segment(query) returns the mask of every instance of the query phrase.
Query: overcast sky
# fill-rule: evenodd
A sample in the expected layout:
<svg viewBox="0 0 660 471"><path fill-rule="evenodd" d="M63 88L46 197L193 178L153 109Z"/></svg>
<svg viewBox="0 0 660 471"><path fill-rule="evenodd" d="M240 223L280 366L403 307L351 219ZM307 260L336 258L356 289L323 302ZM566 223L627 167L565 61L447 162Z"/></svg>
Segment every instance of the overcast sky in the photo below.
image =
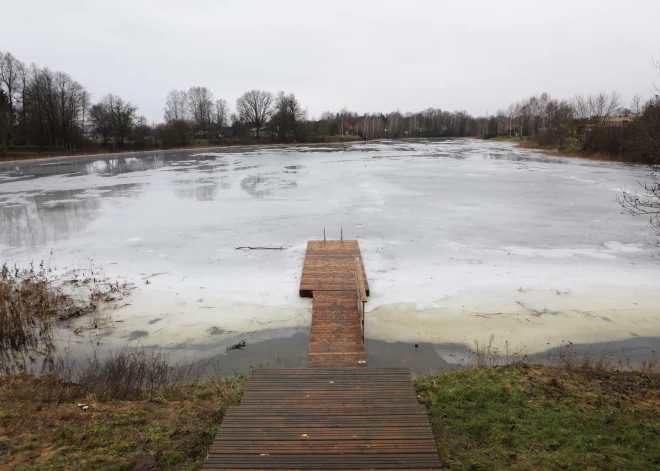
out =
<svg viewBox="0 0 660 471"><path fill-rule="evenodd" d="M513 101L544 91L564 99L578 93L617 90L627 102L636 92L649 97L653 83L660 80L650 61L660 56L660 0L583 0L385 1L333 1L103 0L20 0L0 5L0 51L14 53L20 60L63 71L87 87L95 101L110 91L135 103L150 121L162 121L165 96L172 88L185 89L195 85L208 86L217 98L225 98L233 110L237 96L252 88L294 92L312 117L344 107L356 112L416 111L429 107L466 110L475 115L491 114Z"/></svg>

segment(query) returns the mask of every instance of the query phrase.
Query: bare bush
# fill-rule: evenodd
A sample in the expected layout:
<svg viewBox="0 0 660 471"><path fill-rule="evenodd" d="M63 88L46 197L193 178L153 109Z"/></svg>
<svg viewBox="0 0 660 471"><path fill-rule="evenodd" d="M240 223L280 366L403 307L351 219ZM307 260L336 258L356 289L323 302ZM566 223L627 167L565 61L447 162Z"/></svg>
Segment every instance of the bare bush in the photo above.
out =
<svg viewBox="0 0 660 471"><path fill-rule="evenodd" d="M630 214L634 216L640 216L648 218L648 225L652 233L653 243L659 250L655 254L656 258L660 259L660 166L656 166L651 168L650 182L645 182L641 184L642 190L641 194L634 191L624 191L616 198L620 205Z"/></svg>
<svg viewBox="0 0 660 471"><path fill-rule="evenodd" d="M119 400L138 399L152 399L156 391L161 391L179 384L184 384L199 381L204 370L204 364L188 365L183 363L172 365L168 356L159 350L151 351L143 347L125 347L120 350L109 355L105 360L101 361L94 355L83 368L79 370L75 376L75 382L84 388L88 393L92 394L100 401L115 399Z"/></svg>
<svg viewBox="0 0 660 471"><path fill-rule="evenodd" d="M28 268L8 267L5 263L0 270L0 370L7 374L17 371L26 372L28 363L34 363L39 356L43 361L43 370L47 371L52 368L56 353L56 348L51 332L55 322L65 321L96 312L101 304L116 300L116 295L125 296L131 291L127 284L113 283L97 273L94 269L75 271L65 279L58 279L50 274L43 261L36 270L32 262Z"/></svg>

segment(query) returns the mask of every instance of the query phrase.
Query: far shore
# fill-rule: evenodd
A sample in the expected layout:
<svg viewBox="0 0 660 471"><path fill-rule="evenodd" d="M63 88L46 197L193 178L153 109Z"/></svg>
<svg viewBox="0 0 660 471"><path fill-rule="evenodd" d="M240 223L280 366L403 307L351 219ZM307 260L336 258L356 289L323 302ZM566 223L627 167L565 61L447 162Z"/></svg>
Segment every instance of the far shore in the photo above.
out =
<svg viewBox="0 0 660 471"><path fill-rule="evenodd" d="M632 165L647 165L640 162L631 162L624 159L620 156L613 155L613 154L578 151L563 150L541 146L538 142L529 139L529 136L524 136L524 140L518 136L506 137L508 136L499 136L494 138L484 139L481 137L472 137L472 139L480 140L484 140L496 142L510 142L516 144L516 147L533 151L544 155L556 157L576 158L596 161L624 163Z"/></svg>
<svg viewBox="0 0 660 471"><path fill-rule="evenodd" d="M323 142L270 142L266 143L205 146L197 147L193 146L161 149L137 150L128 149L123 151L60 155L35 155L20 159L4 160L0 156L0 169L14 166L18 164L31 164L39 162L55 163L75 161L90 161L108 158L129 157L142 157L156 155L181 153L186 152L191 153L236 150L264 147L334 146L349 144L364 144L378 141L389 140L387 137L367 140L357 139ZM496 142L510 142L516 144L516 147L533 151L548 156L574 158L599 161L605 161L641 165L645 164L628 162L616 156L605 154L596 154L581 152L563 151L541 147L537 142L528 140L519 140L519 137L502 139L498 138L485 140ZM465 139L484 140L480 137L475 136L466 138L447 138L450 139ZM424 138L396 138L391 140L409 140L428 139Z"/></svg>
<svg viewBox="0 0 660 471"><path fill-rule="evenodd" d="M69 161L72 159L98 160L97 159L121 157L144 156L185 152L210 151L262 147L301 146L340 145L346 144L362 143L385 140L384 138L377 138L368 140L356 139L334 140L327 142L320 141L308 142L266 142L251 144L241 144L243 143L209 146L192 146L168 148L156 148L145 150L123 149L116 149L112 152L80 153L82 154L42 155L35 154L24 158L10 159L9 157L0 155L0 168L7 166L11 166L21 163L32 163L46 160L53 162Z"/></svg>

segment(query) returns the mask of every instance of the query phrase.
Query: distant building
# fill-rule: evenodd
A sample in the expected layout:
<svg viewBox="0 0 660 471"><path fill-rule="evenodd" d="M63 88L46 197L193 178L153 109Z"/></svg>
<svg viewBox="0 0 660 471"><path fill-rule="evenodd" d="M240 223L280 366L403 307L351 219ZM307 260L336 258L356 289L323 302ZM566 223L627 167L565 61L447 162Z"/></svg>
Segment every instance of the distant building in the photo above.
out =
<svg viewBox="0 0 660 471"><path fill-rule="evenodd" d="M356 127L351 124L347 122L344 122L343 125L344 130L344 134L350 135L354 134L357 135Z"/></svg>
<svg viewBox="0 0 660 471"><path fill-rule="evenodd" d="M625 128L632 121L632 117L618 116L616 117L610 117L601 119L600 123L602 127L615 128Z"/></svg>
<svg viewBox="0 0 660 471"><path fill-rule="evenodd" d="M257 133L260 137L269 137L271 136L271 132L268 128L264 127L260 128L258 131L256 127L250 129L246 131L246 135L250 137L257 137Z"/></svg>

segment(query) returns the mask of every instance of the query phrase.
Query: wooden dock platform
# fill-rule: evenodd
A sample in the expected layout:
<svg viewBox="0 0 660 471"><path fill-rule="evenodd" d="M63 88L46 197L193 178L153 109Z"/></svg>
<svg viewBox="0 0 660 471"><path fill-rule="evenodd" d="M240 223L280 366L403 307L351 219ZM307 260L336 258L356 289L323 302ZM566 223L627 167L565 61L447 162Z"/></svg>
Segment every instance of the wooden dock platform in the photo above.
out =
<svg viewBox="0 0 660 471"><path fill-rule="evenodd" d="M365 368L367 359L364 347L364 306L369 292L363 263L357 241L309 241L300 286L300 296L313 297L312 326L307 369L253 369L240 406L229 408L211 447L203 469L237 469L246 470L269 469L293 470L404 469L415 470L442 469L425 407L418 404L408 368Z"/></svg>
<svg viewBox="0 0 660 471"><path fill-rule="evenodd" d="M313 298L311 337L308 358L308 367L344 367L367 366L367 358L364 346L364 305L368 296L368 284L358 242L354 240L345 241L309 241L304 262L300 287L300 295Z"/></svg>

